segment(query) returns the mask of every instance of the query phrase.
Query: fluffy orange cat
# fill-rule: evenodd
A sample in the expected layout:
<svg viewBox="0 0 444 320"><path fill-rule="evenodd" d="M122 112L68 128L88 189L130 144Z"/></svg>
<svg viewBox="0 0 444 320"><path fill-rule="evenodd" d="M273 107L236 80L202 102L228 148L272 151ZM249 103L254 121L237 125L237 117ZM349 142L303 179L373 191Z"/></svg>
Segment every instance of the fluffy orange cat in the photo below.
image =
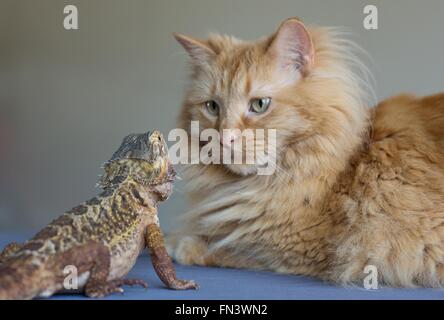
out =
<svg viewBox="0 0 444 320"><path fill-rule="evenodd" d="M273 270L277 272L315 276L339 283L362 283L366 265L376 266L380 283L395 286L444 286L444 94L421 98L409 95L394 97L371 109L366 105L365 96L368 89L356 74L352 65L357 62L348 50L348 42L328 28L308 28L297 18L285 20L274 34L256 42L246 42L227 36L212 35L204 41L177 34L176 38L190 55L193 73L181 113L180 126L189 131L191 120L198 120L201 128L230 129L260 128L277 130L277 171L271 176L256 175L258 163L253 165L187 165L184 171L192 207L183 217L183 228L169 238L170 253L179 263ZM221 145L228 148L237 137L222 135Z"/></svg>

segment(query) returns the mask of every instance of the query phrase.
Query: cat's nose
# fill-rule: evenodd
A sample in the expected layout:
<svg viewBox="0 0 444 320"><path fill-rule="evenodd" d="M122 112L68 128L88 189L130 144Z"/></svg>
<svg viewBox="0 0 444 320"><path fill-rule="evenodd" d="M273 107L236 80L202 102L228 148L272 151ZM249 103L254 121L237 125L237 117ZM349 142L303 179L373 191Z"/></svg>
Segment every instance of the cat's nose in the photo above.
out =
<svg viewBox="0 0 444 320"><path fill-rule="evenodd" d="M237 136L234 130L228 129L223 129L223 130L220 134L220 143L222 146L226 146L229 147L233 144L236 139Z"/></svg>

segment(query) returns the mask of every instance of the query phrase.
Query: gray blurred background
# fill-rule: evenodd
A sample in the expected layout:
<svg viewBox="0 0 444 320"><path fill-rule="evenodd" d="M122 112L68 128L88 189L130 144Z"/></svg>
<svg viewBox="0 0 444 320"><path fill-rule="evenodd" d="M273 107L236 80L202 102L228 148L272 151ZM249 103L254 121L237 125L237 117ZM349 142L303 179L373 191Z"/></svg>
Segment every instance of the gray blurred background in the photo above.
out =
<svg viewBox="0 0 444 320"><path fill-rule="evenodd" d="M378 100L400 92L428 94L444 91L444 53L443 30L444 0L416 1L412 0L368 1L344 0L119 0L0 0L0 230L36 230L61 213L97 193L94 187L102 163L112 154L125 134L157 128L166 133L175 125L186 78L186 56L170 34L174 31L202 37L211 31L232 34L245 39L254 39L271 33L286 17L297 16L310 24L346 27L354 33L353 39L369 52L374 62L369 65L376 79ZM169 230L174 226L174 219L186 206L180 182L173 197L161 207L160 218L164 229ZM79 30L67 31L63 28L63 7L68 4L77 5L79 12ZM363 28L363 9L366 4L375 4L379 10L379 29L368 31Z"/></svg>

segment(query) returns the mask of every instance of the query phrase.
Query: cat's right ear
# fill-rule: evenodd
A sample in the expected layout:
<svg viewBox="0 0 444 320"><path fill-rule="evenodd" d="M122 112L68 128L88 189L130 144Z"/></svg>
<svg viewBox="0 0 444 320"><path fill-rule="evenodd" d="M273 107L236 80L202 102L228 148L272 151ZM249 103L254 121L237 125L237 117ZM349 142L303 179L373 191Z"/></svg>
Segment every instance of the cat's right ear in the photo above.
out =
<svg viewBox="0 0 444 320"><path fill-rule="evenodd" d="M194 63L199 64L207 63L211 59L216 55L214 51L205 43L203 41L199 40L177 33L172 33L175 38L182 46L187 52L191 58Z"/></svg>
<svg viewBox="0 0 444 320"><path fill-rule="evenodd" d="M303 74L306 74L314 64L314 46L310 34L302 22L297 18L291 18L284 21L272 38L267 52L276 60L281 67L288 70L296 69Z"/></svg>

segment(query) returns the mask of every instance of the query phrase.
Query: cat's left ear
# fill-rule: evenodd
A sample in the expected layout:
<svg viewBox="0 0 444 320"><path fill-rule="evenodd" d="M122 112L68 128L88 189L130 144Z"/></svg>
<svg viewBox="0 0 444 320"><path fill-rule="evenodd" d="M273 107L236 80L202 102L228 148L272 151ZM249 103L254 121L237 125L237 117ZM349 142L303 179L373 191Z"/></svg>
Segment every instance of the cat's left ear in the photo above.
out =
<svg viewBox="0 0 444 320"><path fill-rule="evenodd" d="M276 59L279 66L287 70L298 70L302 75L306 75L314 63L314 47L311 37L303 23L298 18L291 18L284 21L280 26L274 35L268 48L268 54L271 54L272 59Z"/></svg>

